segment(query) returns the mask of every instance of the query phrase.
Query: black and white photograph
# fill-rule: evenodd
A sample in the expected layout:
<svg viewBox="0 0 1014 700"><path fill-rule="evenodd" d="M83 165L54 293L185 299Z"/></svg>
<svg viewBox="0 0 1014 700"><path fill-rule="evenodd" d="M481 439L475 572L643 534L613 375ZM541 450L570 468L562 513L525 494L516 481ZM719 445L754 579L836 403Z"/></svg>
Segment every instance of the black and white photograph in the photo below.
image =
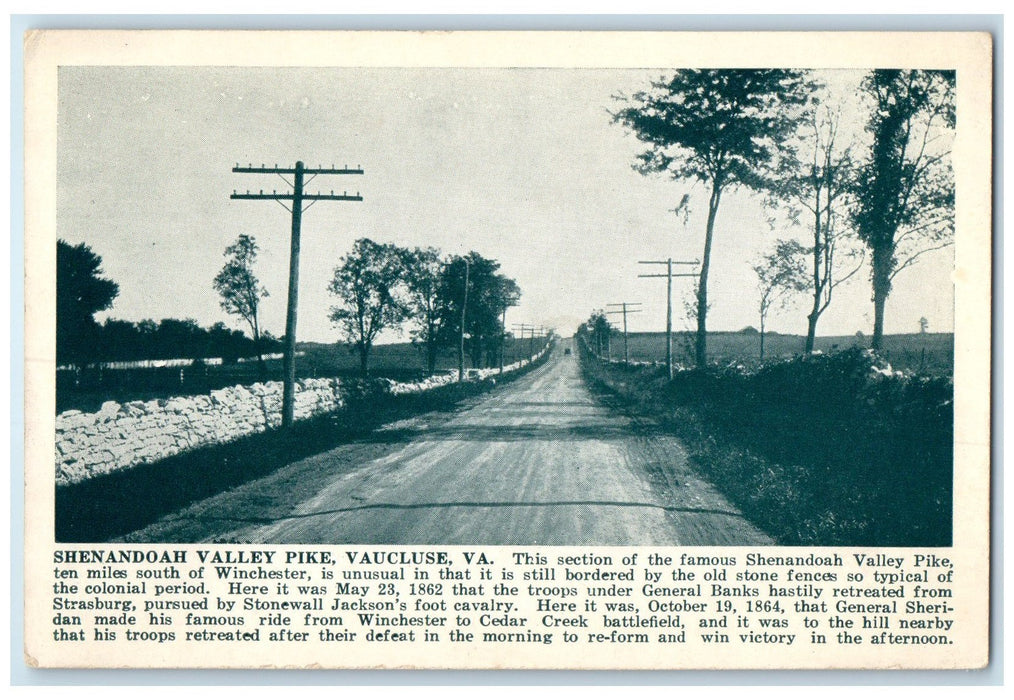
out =
<svg viewBox="0 0 1014 700"><path fill-rule="evenodd" d="M68 67L59 69L56 312L56 533L61 541L332 543L783 545L947 546L951 539L953 382L954 71L929 70L645 69L376 69Z"/></svg>
<svg viewBox="0 0 1014 700"><path fill-rule="evenodd" d="M971 586L984 549L953 551L977 536L988 501L989 247L989 194L988 95L970 92L975 61L989 54L988 38L960 35L971 61L941 59L916 40L906 62L880 52L880 36L854 40L849 58L815 53L805 62L766 43L753 61L729 38L729 61L714 50L659 59L590 56L578 35L561 34L554 58L520 60L508 36L488 39L506 58L425 52L460 38L392 38L383 60L362 60L357 36L321 41L323 60L258 61L236 49L218 59L104 60L55 62L49 75L53 115L50 211L28 275L41 294L26 307L42 349L29 410L47 413L35 438L53 457L30 464L29 492L52 504L31 516L53 540L53 592L69 595L60 566L106 563L87 578L118 578L114 564L167 564L164 572L124 569L123 594L193 593L196 609L216 598L203 566L254 612L289 608L267 597L294 593L287 583L237 584L229 567L303 566L302 602L333 617L233 617L219 596L219 617L185 612L186 640L234 625L236 641L347 641L362 633L431 650L404 662L421 668L456 664L428 654L449 640L432 610L486 610L469 633L460 614L450 640L509 643L508 657L477 656L469 664L609 666L607 642L656 644L632 665L711 667L709 643L766 646L749 666L779 667L779 649L832 643L855 650L855 664L888 663L875 644L948 645L976 635L981 622L951 631L955 586ZM68 614L53 601L55 643L119 639L117 629ZM591 621L588 657L539 656L539 646L575 642ZM185 620L179 607L159 607L157 594L143 609L153 629ZM340 560L339 578L391 578L375 589L329 583ZM402 618L373 627L362 610L400 610ZM660 651L688 641L694 652L678 661ZM615 619L598 607L596 595L620 600ZM356 664L389 664L380 651L363 651ZM531 610L499 598L528 593ZM354 57L327 61L343 41ZM208 48L190 36L166 46ZM401 603L373 603L387 591ZM357 609L361 632L347 625Z"/></svg>

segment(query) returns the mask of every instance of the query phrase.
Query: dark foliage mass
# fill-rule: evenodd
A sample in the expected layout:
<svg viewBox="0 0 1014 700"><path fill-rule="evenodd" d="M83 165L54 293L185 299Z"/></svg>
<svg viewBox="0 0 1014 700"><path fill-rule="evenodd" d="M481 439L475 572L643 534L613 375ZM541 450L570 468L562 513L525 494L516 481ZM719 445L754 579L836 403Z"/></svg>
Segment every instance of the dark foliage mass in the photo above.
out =
<svg viewBox="0 0 1014 700"><path fill-rule="evenodd" d="M167 359L187 359L222 358L227 364L241 357L251 357L257 354L259 347L264 347L269 353L279 350L281 343L268 334L264 334L260 345L240 331L228 329L221 321L205 329L192 319L163 319L157 323L151 320L134 323L120 320L110 319L97 328L95 344L91 350L90 359L95 362L116 362Z"/></svg>
<svg viewBox="0 0 1014 700"><path fill-rule="evenodd" d="M341 339L360 355L361 374L369 374L369 357L380 331L400 329L410 322L412 339L425 353L428 372L434 372L441 349L456 348L462 356L458 362L463 366L466 351L472 367L495 367L504 348L505 332L503 320L505 310L517 304L521 293L515 281L498 272L500 264L473 251L464 256L450 256L443 259L435 248L407 249L391 244L378 244L369 239L358 239L349 254L340 260L328 289L337 301L329 316L338 329Z"/></svg>
<svg viewBox="0 0 1014 700"><path fill-rule="evenodd" d="M864 186L859 189L853 219L859 236L871 251L874 312L873 348L879 348L882 343L885 306L893 278L925 253L951 245L954 231L954 178L949 156L949 138L941 147L938 131L951 132L955 126L954 71L900 70L874 70L864 82L863 88L876 102L867 127L873 138L870 156L858 175Z"/></svg>
<svg viewBox="0 0 1014 700"><path fill-rule="evenodd" d="M275 352L281 349L281 342L264 332L259 344L240 331L229 329L219 322L205 330L193 320L165 319L157 323L148 319L138 323L109 319L101 325L96 324L87 352L79 355L79 365L72 368L58 369L56 373L56 413L71 409L94 411L105 401L147 400L175 395L202 393L237 383L250 383L266 378L252 363L236 364L236 359L254 357L259 351ZM149 361L162 359L192 360L187 367L148 367ZM211 366L203 362L207 358L222 358L223 365ZM109 363L138 363L124 367Z"/></svg>
<svg viewBox="0 0 1014 700"><path fill-rule="evenodd" d="M684 371L668 382L662 369L606 365L585 354L584 368L590 380L609 389L634 406L660 418L686 442L698 470L729 496L744 513L783 544L834 546L947 546L951 543L953 455L953 386L949 379L905 376L883 371L884 364L867 350L857 348L830 355L805 356L767 366L754 373L714 367Z"/></svg>
<svg viewBox="0 0 1014 700"><path fill-rule="evenodd" d="M496 365L505 331L502 321L504 310L519 303L521 292L515 281L499 273L500 264L473 251L466 256L452 256L443 270L440 285L440 315L443 320L440 327L442 343L453 346L460 337L463 304L465 308L465 347L473 367L490 367Z"/></svg>
<svg viewBox="0 0 1014 700"><path fill-rule="evenodd" d="M99 329L93 314L110 308L119 291L118 284L102 276L102 258L84 244L72 245L60 239L57 245L56 289L57 293L56 322L57 363L80 364L92 359Z"/></svg>

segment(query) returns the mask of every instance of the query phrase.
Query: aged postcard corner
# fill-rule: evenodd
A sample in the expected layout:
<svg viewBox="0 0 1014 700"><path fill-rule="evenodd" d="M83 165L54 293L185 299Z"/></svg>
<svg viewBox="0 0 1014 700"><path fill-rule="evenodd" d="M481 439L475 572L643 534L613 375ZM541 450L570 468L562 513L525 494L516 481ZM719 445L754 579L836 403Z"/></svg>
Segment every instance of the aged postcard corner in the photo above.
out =
<svg viewBox="0 0 1014 700"><path fill-rule="evenodd" d="M992 41L986 33L168 32L43 31L26 33L26 422L25 663L46 668L972 669L988 664Z"/></svg>

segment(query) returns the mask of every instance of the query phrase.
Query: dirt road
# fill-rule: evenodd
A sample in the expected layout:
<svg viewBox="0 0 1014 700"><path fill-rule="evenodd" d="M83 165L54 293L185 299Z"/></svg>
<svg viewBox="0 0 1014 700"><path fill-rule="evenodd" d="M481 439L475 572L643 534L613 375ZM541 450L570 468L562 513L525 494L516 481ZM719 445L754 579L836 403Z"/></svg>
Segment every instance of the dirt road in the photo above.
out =
<svg viewBox="0 0 1014 700"><path fill-rule="evenodd" d="M685 452L676 440L601 403L582 382L576 355L565 355L561 345L543 367L451 414L432 414L389 425L366 439L289 465L277 473L202 502L128 537L134 540L163 541L204 540L267 543L356 543L528 545L756 545L773 543L687 466Z"/></svg>

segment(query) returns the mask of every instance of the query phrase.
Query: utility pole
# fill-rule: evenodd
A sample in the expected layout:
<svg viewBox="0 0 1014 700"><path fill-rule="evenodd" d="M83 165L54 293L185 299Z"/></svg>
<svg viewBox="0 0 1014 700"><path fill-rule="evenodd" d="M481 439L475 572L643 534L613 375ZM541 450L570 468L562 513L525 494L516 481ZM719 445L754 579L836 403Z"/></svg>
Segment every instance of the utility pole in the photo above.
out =
<svg viewBox="0 0 1014 700"><path fill-rule="evenodd" d="M530 331L529 351L529 359L530 357L534 336L535 326L530 324L520 323L522 324L513 324L513 328L520 331L521 336L520 339L523 347L526 331Z"/></svg>
<svg viewBox="0 0 1014 700"><path fill-rule="evenodd" d="M247 167L235 166L232 172L252 174L276 174L292 188L291 192L249 192L241 193L234 191L229 199L264 200L274 200L291 212L290 258L283 370L282 426L287 429L294 423L295 354L301 221L302 213L317 201L325 200L338 201L363 201L358 191L355 195L318 192L314 194L304 192L304 185L317 176L326 174L347 175L362 175L362 168L324 168L319 166L315 169L305 168L302 161L298 161L293 168L266 167L262 164L259 168L249 163ZM294 180L290 183L284 176L291 175ZM291 209L283 200L292 200ZM304 208L303 202L309 202Z"/></svg>
<svg viewBox="0 0 1014 700"><path fill-rule="evenodd" d="M639 308L634 308L641 306L641 302L623 302L619 303L607 304L607 307L622 307L613 311L607 311L606 314L613 314L622 313L623 317L624 358L624 365L629 364L628 331L628 326L627 319L628 313L635 313L643 311Z"/></svg>
<svg viewBox="0 0 1014 700"><path fill-rule="evenodd" d="M502 375L504 370L505 349L506 333L506 326L505 324L507 307L506 304L502 312L501 327L500 352L499 355L499 374Z"/></svg>
<svg viewBox="0 0 1014 700"><path fill-rule="evenodd" d="M682 273L674 274L672 270L673 265L697 265L700 261L675 261L670 257L665 260L655 261L638 261L638 264L653 265L667 265L667 270L665 274L643 274L637 276L644 278L667 278L667 286L666 353L667 377L673 379L672 344L672 277L694 277L697 273Z"/></svg>
<svg viewBox="0 0 1014 700"><path fill-rule="evenodd" d="M459 363L458 382L464 382L464 355L465 333L466 313L468 297L469 276L470 264L467 257L462 258L465 264L464 294L462 308L459 341L459 353L458 355Z"/></svg>

